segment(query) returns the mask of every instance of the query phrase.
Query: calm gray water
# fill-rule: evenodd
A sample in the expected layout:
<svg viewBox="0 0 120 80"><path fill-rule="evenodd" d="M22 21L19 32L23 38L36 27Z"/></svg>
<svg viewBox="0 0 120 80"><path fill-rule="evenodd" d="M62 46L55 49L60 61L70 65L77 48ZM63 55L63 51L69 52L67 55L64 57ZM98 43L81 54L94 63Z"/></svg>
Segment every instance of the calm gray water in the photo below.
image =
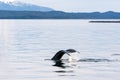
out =
<svg viewBox="0 0 120 80"><path fill-rule="evenodd" d="M120 80L120 24L118 23L89 23L88 20L0 20L0 80ZM66 68L61 67L53 66L55 64L53 61L49 60L56 52L62 49L70 49L68 48L72 48L77 50L80 51L80 57L81 61L80 61L73 63L67 63L65 67Z"/></svg>

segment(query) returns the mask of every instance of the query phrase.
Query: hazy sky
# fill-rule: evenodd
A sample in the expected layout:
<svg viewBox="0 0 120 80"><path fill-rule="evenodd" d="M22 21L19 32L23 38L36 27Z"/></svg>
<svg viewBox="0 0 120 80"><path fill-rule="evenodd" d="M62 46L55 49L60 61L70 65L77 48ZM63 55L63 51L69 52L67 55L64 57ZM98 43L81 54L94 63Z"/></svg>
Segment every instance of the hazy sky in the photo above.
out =
<svg viewBox="0 0 120 80"><path fill-rule="evenodd" d="M50 7L56 10L60 10L74 12L85 12L100 11L102 12L107 11L119 11L120 13L120 0L15 0L17 1L21 1L29 3L31 3L43 6Z"/></svg>

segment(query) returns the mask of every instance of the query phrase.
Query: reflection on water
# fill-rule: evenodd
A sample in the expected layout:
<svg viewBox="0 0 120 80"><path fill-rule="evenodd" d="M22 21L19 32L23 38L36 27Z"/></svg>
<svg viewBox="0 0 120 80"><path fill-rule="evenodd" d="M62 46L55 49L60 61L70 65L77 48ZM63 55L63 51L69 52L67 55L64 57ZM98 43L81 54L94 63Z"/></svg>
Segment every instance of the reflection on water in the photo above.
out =
<svg viewBox="0 0 120 80"><path fill-rule="evenodd" d="M102 24L104 23L99 24L95 23L95 24L90 23L86 20L33 20L0 20L0 80L81 80L90 80L88 79L95 80L119 80L120 68L120 55L119 57L120 49L120 29L119 24L108 24L110 23ZM77 50L80 51L80 60L77 62L70 63L66 61L57 61L55 62L51 60L45 60L47 59L51 59L56 52L60 50L65 50L69 48L72 48Z"/></svg>
<svg viewBox="0 0 120 80"><path fill-rule="evenodd" d="M62 67L60 68L65 68L64 63L63 64L62 60L53 61L56 63L52 66Z"/></svg>

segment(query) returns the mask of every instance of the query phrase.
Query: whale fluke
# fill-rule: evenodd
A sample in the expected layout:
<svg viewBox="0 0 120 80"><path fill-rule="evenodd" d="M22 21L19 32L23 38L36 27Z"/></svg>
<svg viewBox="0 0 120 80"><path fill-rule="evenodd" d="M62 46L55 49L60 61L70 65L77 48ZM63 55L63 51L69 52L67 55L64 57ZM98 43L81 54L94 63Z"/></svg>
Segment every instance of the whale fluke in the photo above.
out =
<svg viewBox="0 0 120 80"><path fill-rule="evenodd" d="M62 55L67 54L69 57L69 59L72 58L72 52L74 54L75 53L79 53L79 52L73 49L69 49L65 50L61 50L56 53L52 58L51 60L59 60L64 56ZM73 59L74 59L74 58L73 57Z"/></svg>
<svg viewBox="0 0 120 80"><path fill-rule="evenodd" d="M55 54L51 60L60 60L62 57L66 52L63 50L58 51L56 54Z"/></svg>

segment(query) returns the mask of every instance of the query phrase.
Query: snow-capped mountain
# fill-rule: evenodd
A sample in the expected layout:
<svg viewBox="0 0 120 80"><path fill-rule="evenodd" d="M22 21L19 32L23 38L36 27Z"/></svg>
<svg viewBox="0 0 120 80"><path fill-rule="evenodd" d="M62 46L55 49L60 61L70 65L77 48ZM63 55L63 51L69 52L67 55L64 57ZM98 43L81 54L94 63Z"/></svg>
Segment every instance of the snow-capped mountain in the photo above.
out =
<svg viewBox="0 0 120 80"><path fill-rule="evenodd" d="M11 11L9 10L16 11L42 11L42 12L55 11L53 9L46 7L39 6L31 4L24 3L15 1L10 1L12 2L8 1L5 2L1 1L0 1L0 10L7 10Z"/></svg>
<svg viewBox="0 0 120 80"><path fill-rule="evenodd" d="M16 0L0 0L1 1L6 3L7 2L12 2Z"/></svg>

